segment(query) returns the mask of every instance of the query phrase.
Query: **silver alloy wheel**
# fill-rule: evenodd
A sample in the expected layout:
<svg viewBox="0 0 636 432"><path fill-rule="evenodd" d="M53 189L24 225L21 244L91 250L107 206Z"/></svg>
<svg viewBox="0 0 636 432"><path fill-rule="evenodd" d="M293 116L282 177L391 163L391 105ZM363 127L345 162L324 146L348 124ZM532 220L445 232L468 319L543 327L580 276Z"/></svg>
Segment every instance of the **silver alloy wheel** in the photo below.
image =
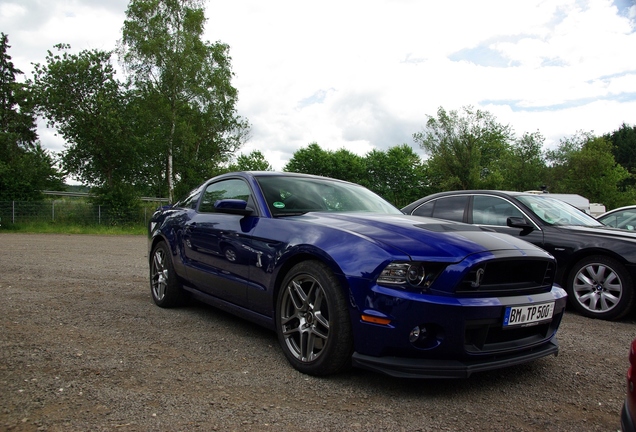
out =
<svg viewBox="0 0 636 432"><path fill-rule="evenodd" d="M329 313L324 289L316 279L306 274L300 274L290 281L284 289L281 300L280 323L283 337L286 345L292 355L301 362L313 362L319 358L326 346L329 336Z"/></svg>
<svg viewBox="0 0 636 432"><path fill-rule="evenodd" d="M158 301L162 301L165 298L169 275L166 263L166 251L162 248L157 248L153 256L151 274L151 285L154 298Z"/></svg>
<svg viewBox="0 0 636 432"><path fill-rule="evenodd" d="M616 307L620 301L623 290L623 285L621 279L615 270L606 264L597 262L591 262L580 268L574 277L573 286L573 292L577 302L586 309L595 313L600 313L609 311Z"/></svg>

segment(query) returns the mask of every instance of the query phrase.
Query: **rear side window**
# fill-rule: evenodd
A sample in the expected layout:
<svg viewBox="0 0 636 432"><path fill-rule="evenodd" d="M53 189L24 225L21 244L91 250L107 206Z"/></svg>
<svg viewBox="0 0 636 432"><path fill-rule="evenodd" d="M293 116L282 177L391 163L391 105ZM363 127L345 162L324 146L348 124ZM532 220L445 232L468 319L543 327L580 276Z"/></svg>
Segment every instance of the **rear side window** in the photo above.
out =
<svg viewBox="0 0 636 432"><path fill-rule="evenodd" d="M448 220L462 222L464 221L464 212L470 196L451 196L453 197L440 198L426 203L416 209L412 214L419 216L431 217Z"/></svg>
<svg viewBox="0 0 636 432"><path fill-rule="evenodd" d="M470 196L453 196L455 197L441 198L436 201L433 211L433 217L436 218L462 222L464 221L464 212Z"/></svg>
<svg viewBox="0 0 636 432"><path fill-rule="evenodd" d="M433 208L436 201L430 201L418 207L414 210L412 214L418 216L428 217L432 217Z"/></svg>

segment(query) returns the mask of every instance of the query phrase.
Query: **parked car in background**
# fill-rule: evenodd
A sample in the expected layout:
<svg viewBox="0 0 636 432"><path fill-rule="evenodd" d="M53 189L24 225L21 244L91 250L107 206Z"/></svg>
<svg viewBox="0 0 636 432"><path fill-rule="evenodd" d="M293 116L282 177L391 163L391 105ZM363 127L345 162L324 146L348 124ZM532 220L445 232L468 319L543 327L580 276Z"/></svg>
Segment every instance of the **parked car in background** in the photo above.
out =
<svg viewBox="0 0 636 432"><path fill-rule="evenodd" d="M558 268L556 281L566 289L571 305L582 314L589 317L611 320L621 318L633 308L635 301L634 282L636 278L636 234L607 227L592 217L568 204L547 194L539 194L485 190L477 191L446 191L425 197L410 204L402 209L407 214L464 222L489 228L498 232L510 234L530 242L550 252L557 260Z"/></svg>
<svg viewBox="0 0 636 432"><path fill-rule="evenodd" d="M631 344L629 354L629 367L627 373L627 389L626 396L621 413L621 427L623 432L636 432L636 362L636 339L634 339Z"/></svg>
<svg viewBox="0 0 636 432"><path fill-rule="evenodd" d="M618 208L604 213L597 217L598 220L605 225L612 227L633 231L636 229L636 205L632 205Z"/></svg>
<svg viewBox="0 0 636 432"><path fill-rule="evenodd" d="M553 284L556 262L550 254L520 239L453 222L410 217L360 185L309 175L266 172L230 173L208 180L183 200L156 211L149 224L149 245L150 288L153 300L159 307L172 307L191 296L276 331L282 350L291 364L301 372L317 376L335 373L351 365L402 377L468 377L471 373L514 365L557 353L556 333L568 299L564 290Z"/></svg>

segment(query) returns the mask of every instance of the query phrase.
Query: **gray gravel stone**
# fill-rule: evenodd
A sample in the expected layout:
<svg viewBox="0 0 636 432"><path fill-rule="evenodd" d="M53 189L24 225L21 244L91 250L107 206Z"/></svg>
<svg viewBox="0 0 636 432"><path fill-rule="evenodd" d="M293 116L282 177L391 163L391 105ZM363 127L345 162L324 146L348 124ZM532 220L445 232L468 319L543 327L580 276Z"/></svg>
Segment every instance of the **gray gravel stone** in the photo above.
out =
<svg viewBox="0 0 636 432"><path fill-rule="evenodd" d="M149 292L146 239L142 236L47 235L2 233L0 243L0 430L23 431L252 431L578 431L617 431L620 426L620 410L623 402L629 343L636 335L633 315L620 322L595 321L567 312L559 334L560 356L545 358L525 365L479 374L465 380L400 380L358 369L329 378L314 378L298 373L286 362L273 333L203 304L195 304L167 311L153 305Z"/></svg>

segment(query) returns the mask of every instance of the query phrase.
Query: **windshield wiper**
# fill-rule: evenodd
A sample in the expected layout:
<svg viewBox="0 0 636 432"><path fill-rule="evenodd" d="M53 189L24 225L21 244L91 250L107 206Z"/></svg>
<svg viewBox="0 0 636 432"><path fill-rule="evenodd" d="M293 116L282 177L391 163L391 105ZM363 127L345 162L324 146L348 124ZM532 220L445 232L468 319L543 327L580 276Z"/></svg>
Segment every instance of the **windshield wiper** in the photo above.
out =
<svg viewBox="0 0 636 432"><path fill-rule="evenodd" d="M303 211L301 212L294 212L276 213L272 215L275 217L281 217L294 216L298 216L303 215L309 212L310 211Z"/></svg>

